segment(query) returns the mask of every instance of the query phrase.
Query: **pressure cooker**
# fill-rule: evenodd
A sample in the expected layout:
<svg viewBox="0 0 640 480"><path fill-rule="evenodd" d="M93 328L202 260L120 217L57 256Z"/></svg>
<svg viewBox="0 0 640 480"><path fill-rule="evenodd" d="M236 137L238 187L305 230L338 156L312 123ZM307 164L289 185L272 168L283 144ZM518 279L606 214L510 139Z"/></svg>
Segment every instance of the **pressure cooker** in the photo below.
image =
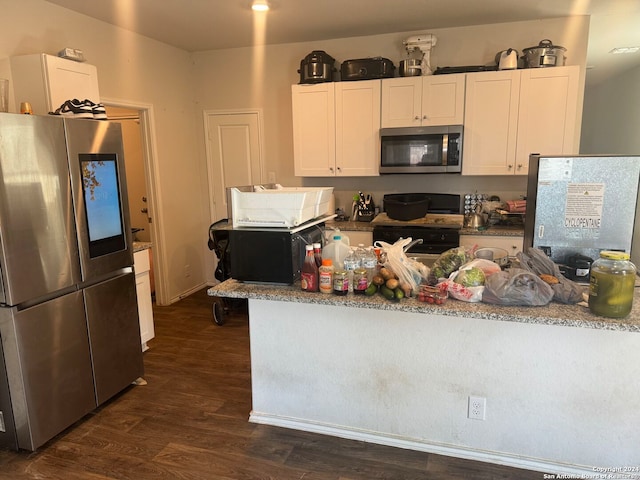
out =
<svg viewBox="0 0 640 480"><path fill-rule="evenodd" d="M300 68L298 72L300 75L300 84L309 84L327 82L333 81L333 75L336 70L334 67L335 59L322 50L314 50L303 58L300 63Z"/></svg>
<svg viewBox="0 0 640 480"><path fill-rule="evenodd" d="M535 68L561 66L565 65L566 58L565 56L566 48L555 45L548 39L544 39L539 42L538 46L531 47L523 49L523 58L525 68Z"/></svg>

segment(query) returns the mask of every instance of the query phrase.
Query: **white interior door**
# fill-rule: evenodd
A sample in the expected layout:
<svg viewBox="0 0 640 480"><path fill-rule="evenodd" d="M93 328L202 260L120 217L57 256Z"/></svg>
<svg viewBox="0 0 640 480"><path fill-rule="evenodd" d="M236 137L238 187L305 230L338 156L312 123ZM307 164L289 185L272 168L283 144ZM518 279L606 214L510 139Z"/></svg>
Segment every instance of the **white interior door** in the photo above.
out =
<svg viewBox="0 0 640 480"><path fill-rule="evenodd" d="M261 118L260 111L244 111L240 112L205 112L205 123L207 130L207 156L212 222L220 219L228 218L226 191L227 187L257 184L263 184Z"/></svg>

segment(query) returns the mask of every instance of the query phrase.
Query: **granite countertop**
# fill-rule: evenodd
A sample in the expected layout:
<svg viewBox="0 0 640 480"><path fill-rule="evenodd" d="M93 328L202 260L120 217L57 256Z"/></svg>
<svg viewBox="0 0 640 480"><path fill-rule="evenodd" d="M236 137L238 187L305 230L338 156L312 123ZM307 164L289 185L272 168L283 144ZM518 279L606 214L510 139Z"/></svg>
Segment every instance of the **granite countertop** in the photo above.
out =
<svg viewBox="0 0 640 480"><path fill-rule="evenodd" d="M148 242L134 241L133 244L133 253L147 249L149 249L152 247L152 243Z"/></svg>
<svg viewBox="0 0 640 480"><path fill-rule="evenodd" d="M333 220L325 223L325 227L332 229L338 229L342 231L373 231L373 226L370 222L354 221L350 220L346 221L339 221Z"/></svg>
<svg viewBox="0 0 640 480"><path fill-rule="evenodd" d="M502 236L524 236L524 227L504 226L495 226L495 225L483 230L480 230L463 227L460 231L460 235ZM351 221L336 221L335 220L326 222L326 227L332 229L338 229L342 231L373 231L375 224L371 222Z"/></svg>
<svg viewBox="0 0 640 480"><path fill-rule="evenodd" d="M469 235L492 236L524 236L524 228L515 226L499 226L493 225L481 230L471 228L463 227L460 231L460 235Z"/></svg>
<svg viewBox="0 0 640 480"><path fill-rule="evenodd" d="M229 279L207 290L210 296L257 299L315 304L377 309L416 313L479 318L491 320L585 328L634 332L640 332L640 289L636 288L632 311L625 319L611 319L594 315L586 307L579 305L567 305L554 302L542 307L501 306L482 303L469 303L449 298L444 305L435 305L421 302L414 298L407 298L396 302L385 299L382 295L364 296L352 294L341 296L305 292L300 289L299 283L289 286L241 283L233 279Z"/></svg>

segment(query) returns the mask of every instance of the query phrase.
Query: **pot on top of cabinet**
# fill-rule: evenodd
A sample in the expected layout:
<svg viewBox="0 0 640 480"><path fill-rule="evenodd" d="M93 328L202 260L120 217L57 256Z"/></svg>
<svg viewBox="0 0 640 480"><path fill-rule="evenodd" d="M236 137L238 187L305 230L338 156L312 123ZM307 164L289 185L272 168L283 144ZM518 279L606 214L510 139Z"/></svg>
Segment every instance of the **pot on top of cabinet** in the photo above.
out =
<svg viewBox="0 0 640 480"><path fill-rule="evenodd" d="M561 46L553 45L552 41L548 39L542 39L537 46L536 46L523 49L523 58L525 68L536 68L545 67L564 66L566 61L565 53L567 49Z"/></svg>
<svg viewBox="0 0 640 480"><path fill-rule="evenodd" d="M334 67L335 59L322 50L314 50L302 59L300 63L300 68L298 72L300 75L300 84L309 84L333 81L333 75L336 70Z"/></svg>

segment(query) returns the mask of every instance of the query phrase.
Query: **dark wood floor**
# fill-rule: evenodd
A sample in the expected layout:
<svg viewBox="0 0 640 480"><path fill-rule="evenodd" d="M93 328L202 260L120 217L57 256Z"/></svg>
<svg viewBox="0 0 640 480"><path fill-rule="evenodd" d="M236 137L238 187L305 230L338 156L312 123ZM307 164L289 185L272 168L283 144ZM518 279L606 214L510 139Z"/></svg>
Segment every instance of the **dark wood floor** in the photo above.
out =
<svg viewBox="0 0 640 480"><path fill-rule="evenodd" d="M248 324L246 314L240 310L227 317L227 322L223 327L212 324L211 307L212 301L203 290L171 306L154 308L156 335L145 355L146 386L133 386L34 453L0 450L0 479L32 479L137 479L220 479L247 480L260 479L349 480L404 479L410 480L487 479L539 480L544 476L540 473L319 435L280 428L247 423L251 400Z"/></svg>

